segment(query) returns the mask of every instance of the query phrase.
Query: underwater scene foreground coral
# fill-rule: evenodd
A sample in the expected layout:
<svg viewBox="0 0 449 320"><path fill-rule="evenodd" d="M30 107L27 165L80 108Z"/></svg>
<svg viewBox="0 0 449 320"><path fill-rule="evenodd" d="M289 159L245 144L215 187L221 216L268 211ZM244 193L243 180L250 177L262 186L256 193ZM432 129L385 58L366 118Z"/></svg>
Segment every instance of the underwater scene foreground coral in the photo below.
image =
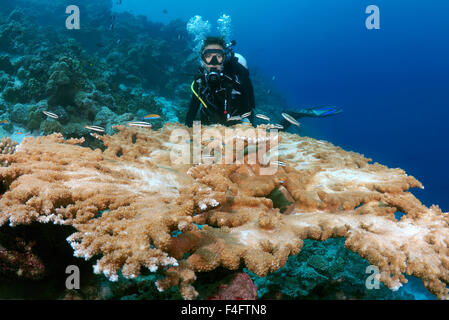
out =
<svg viewBox="0 0 449 320"><path fill-rule="evenodd" d="M448 298L448 217L437 206L425 207L408 190L422 187L419 181L399 169L390 169L354 152L348 152L328 142L283 132L279 133L279 166L275 174L261 175L259 164L174 164L169 156L173 143L170 138L174 131L182 130L193 136L193 130L182 125L189 97L189 79L176 69L194 70L197 60L187 42L185 22L176 21L166 26L149 22L143 17L125 13L111 15L112 1L78 1L81 8L89 12L80 33L71 33L58 24L63 19L67 1L53 1L42 10L38 2L19 0L0 4L0 86L1 140L0 259L0 298L64 299L397 299ZM274 93L266 96L267 84L255 71L252 75L258 97L258 109L273 115L275 123L278 106L283 104L283 97ZM238 125L239 132L221 143L232 148L240 140L245 160L257 151L250 148L258 138L246 127ZM69 291L64 285L67 265L79 265L84 276L80 291ZM378 289L369 289L366 284L368 266L378 267L380 284ZM127 122L140 121L147 114L160 115L152 120L152 128L126 127ZM426 287L429 292L398 289L408 280L414 285ZM104 134L89 132L86 126L106 128ZM224 135L224 126L213 126ZM203 134L211 127L202 127Z"/></svg>
<svg viewBox="0 0 449 320"><path fill-rule="evenodd" d="M283 267L290 255L298 255L306 239L323 240L344 236L346 248L357 253L379 269L380 281L391 289L398 289L406 280L404 273L421 278L425 286L439 298L447 299L448 264L447 253L448 216L436 206L429 208L422 205L408 190L422 185L399 169L390 169L352 152L347 152L329 143L287 133L277 133L279 158L286 162L271 174L261 174L263 167L258 164L194 164L173 163L171 156L171 136L176 129L193 130L177 124L166 124L159 131L118 126L119 133L112 136L94 135L106 145L105 151L79 146L85 139L65 139L59 134L26 139L11 152L10 141L0 159L4 166L0 170L5 192L1 200L0 224L12 227L39 223L72 226L76 231L67 237L76 257L95 260L94 273L102 273L113 283L121 276L130 279L140 276L142 267L152 272L162 271L163 277L155 282L157 289L163 291L176 286L184 299L193 299L200 295L195 288L196 273L213 271L218 268L237 270L243 266L252 274L262 277ZM318 286L322 272L331 272L331 278L344 271L347 261L336 254L332 265L326 256L314 253L306 263L312 266L300 275L308 278L314 271L313 286ZM253 141L261 138L237 124L239 131L218 144L242 150L245 158L251 157ZM29 277L37 277L36 262L28 258ZM32 255L32 244L22 245L23 254ZM290 294L294 297L309 290L299 287ZM398 220L394 214L399 211L406 213ZM215 130L224 131L225 127L215 126ZM331 281L344 281L344 276Z"/></svg>

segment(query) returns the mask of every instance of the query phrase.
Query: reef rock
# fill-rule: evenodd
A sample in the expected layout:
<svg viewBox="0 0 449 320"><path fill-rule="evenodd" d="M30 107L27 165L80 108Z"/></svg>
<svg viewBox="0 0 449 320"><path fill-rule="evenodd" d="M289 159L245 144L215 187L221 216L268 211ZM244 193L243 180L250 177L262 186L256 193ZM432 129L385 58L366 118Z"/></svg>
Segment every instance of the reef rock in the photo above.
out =
<svg viewBox="0 0 449 320"><path fill-rule="evenodd" d="M11 63L9 57L6 55L0 55L0 70L1 70L9 74L13 74L15 72L15 68L14 67Z"/></svg>
<svg viewBox="0 0 449 320"><path fill-rule="evenodd" d="M257 300L257 288L252 280L249 275L243 272L239 272L241 273L234 274L231 279L226 282L219 285L218 291L216 295L208 299L210 300Z"/></svg>
<svg viewBox="0 0 449 320"><path fill-rule="evenodd" d="M43 263L39 258L39 257L32 252L33 243L28 243L20 238L16 238L12 244L8 245L14 249L7 249L0 245L0 279L4 279L13 280L20 279L39 280L43 278L45 274L45 267Z"/></svg>

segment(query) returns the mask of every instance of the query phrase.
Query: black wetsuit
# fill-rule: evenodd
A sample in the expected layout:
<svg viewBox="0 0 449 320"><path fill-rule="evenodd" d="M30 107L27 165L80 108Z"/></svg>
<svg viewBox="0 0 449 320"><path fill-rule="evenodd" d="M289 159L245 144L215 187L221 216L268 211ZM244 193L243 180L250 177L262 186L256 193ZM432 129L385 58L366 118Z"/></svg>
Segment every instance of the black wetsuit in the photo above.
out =
<svg viewBox="0 0 449 320"><path fill-rule="evenodd" d="M231 58L229 61L225 62L220 83L215 88L207 83L204 73L204 69L201 69L202 73L195 78L194 90L203 100L207 106L207 109L192 92L192 97L187 114L185 124L190 127L197 118L198 109L200 109L200 119L202 124L207 125L214 124L233 125L241 121L227 121L228 117L240 116L251 111L251 116L247 118L253 123L254 117L255 102L253 86L249 76L249 71L242 65L238 62L237 58ZM225 101L227 102L225 111Z"/></svg>

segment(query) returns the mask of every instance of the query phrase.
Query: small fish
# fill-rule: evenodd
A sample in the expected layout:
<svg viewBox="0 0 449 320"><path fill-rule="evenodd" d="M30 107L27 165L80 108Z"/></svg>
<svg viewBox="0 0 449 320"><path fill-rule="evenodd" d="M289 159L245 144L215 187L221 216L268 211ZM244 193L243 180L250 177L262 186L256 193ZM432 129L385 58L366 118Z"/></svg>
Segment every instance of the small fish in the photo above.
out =
<svg viewBox="0 0 449 320"><path fill-rule="evenodd" d="M5 119L4 120L0 120L0 125L5 125L9 124L9 121Z"/></svg>
<svg viewBox="0 0 449 320"><path fill-rule="evenodd" d="M100 48L102 48L106 46L102 43L96 43L96 46Z"/></svg>
<svg viewBox="0 0 449 320"><path fill-rule="evenodd" d="M269 127L271 129L276 129L283 130L284 128L282 125L278 124L270 124Z"/></svg>
<svg viewBox="0 0 449 320"><path fill-rule="evenodd" d="M84 126L85 129L99 132L105 132L105 129L103 127L97 126L86 126L88 125Z"/></svg>
<svg viewBox="0 0 449 320"><path fill-rule="evenodd" d="M274 75L272 78L272 81L275 81L276 77Z"/></svg>
<svg viewBox="0 0 449 320"><path fill-rule="evenodd" d="M267 91L267 95L271 95L272 91L273 90L269 89Z"/></svg>
<svg viewBox="0 0 449 320"><path fill-rule="evenodd" d="M241 121L242 119L242 117L238 116L234 116L229 118L228 117L227 121Z"/></svg>
<svg viewBox="0 0 449 320"><path fill-rule="evenodd" d="M160 117L160 115L154 114L150 114L143 117L144 120L148 120L159 119Z"/></svg>
<svg viewBox="0 0 449 320"><path fill-rule="evenodd" d="M166 9L164 9L163 12L164 14L168 14L168 10Z"/></svg>
<svg viewBox="0 0 449 320"><path fill-rule="evenodd" d="M116 42L117 46L118 45L121 43L121 39L118 39Z"/></svg>
<svg viewBox="0 0 449 320"><path fill-rule="evenodd" d="M146 122L130 122L129 121L128 126L140 127L144 128L148 128L152 127L152 125Z"/></svg>
<svg viewBox="0 0 449 320"><path fill-rule="evenodd" d="M110 24L109 29L111 32L114 28L114 24Z"/></svg>
<svg viewBox="0 0 449 320"><path fill-rule="evenodd" d="M89 133L90 135L96 139L98 139L98 135L94 133Z"/></svg>
<svg viewBox="0 0 449 320"><path fill-rule="evenodd" d="M47 111L42 111L45 115L49 117L54 119L58 119L60 117L54 113Z"/></svg>
<svg viewBox="0 0 449 320"><path fill-rule="evenodd" d="M25 133L22 132L16 132L16 134L21 135Z"/></svg>
<svg viewBox="0 0 449 320"><path fill-rule="evenodd" d="M293 117L286 113L282 113L282 115L286 120L292 124L298 126L299 128L300 124L300 123L293 118Z"/></svg>
<svg viewBox="0 0 449 320"><path fill-rule="evenodd" d="M283 162L281 161L273 161L272 164L284 167L287 165Z"/></svg>
<svg viewBox="0 0 449 320"><path fill-rule="evenodd" d="M255 117L268 121L270 121L270 118L269 117L262 114L256 114Z"/></svg>
<svg viewBox="0 0 449 320"><path fill-rule="evenodd" d="M179 34L177 38L179 39L177 40L182 40L183 39L183 35L181 34Z"/></svg>
<svg viewBox="0 0 449 320"><path fill-rule="evenodd" d="M246 118L250 116L252 112L248 112L244 114L240 117L242 118Z"/></svg>

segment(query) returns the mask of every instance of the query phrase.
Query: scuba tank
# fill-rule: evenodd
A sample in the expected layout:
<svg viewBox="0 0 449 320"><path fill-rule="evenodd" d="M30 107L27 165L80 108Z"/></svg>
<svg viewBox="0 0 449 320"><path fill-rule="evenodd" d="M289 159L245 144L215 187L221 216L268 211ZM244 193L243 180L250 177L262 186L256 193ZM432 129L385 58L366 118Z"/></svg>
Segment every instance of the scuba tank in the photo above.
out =
<svg viewBox="0 0 449 320"><path fill-rule="evenodd" d="M232 40L227 46L225 50L229 59L236 59L238 63L242 65L245 69L248 69L247 61L241 54L237 53L234 52L233 47L238 43L234 40Z"/></svg>

